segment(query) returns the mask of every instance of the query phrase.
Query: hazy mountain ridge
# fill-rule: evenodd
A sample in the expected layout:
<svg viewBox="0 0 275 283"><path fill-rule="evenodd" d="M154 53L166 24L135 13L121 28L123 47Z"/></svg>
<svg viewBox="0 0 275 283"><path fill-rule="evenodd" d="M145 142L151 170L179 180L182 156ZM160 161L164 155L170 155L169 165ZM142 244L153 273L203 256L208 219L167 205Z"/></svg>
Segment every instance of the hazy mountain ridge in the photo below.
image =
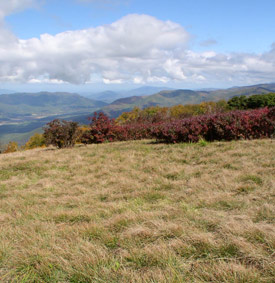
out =
<svg viewBox="0 0 275 283"><path fill-rule="evenodd" d="M136 106L141 108L145 108L151 106L171 106L179 104L195 104L200 103L204 101L215 101L223 99L227 100L235 96L244 95L262 94L269 93L275 91L275 82L270 84L263 84L250 86L238 87L233 87L233 88L208 91L204 90L200 91L191 90L187 89L169 90L163 91L150 95L146 96L134 97L130 97L117 100L110 104L102 108L102 111L112 117L115 117L126 111L128 111L132 109Z"/></svg>
<svg viewBox="0 0 275 283"><path fill-rule="evenodd" d="M7 94L15 93L15 91L6 89L0 89L0 95Z"/></svg>
<svg viewBox="0 0 275 283"><path fill-rule="evenodd" d="M93 112L98 110L107 104L105 102L89 99L76 94L61 92L54 93L46 92L41 92L37 93L24 93L4 94L0 96L0 142L5 143L8 141L9 137L19 134L18 138L13 139L23 143L30 137L24 133L32 132L42 127L50 121L57 118L71 120L75 120L85 124L87 117L92 115Z"/></svg>
<svg viewBox="0 0 275 283"><path fill-rule="evenodd" d="M46 92L40 92L38 93L24 93L4 94L0 96L0 113L7 113L11 112L19 114L27 114L31 111L36 114L43 112L51 114L60 113L76 112L80 112L84 109L102 107L106 105L104 102L90 99L83 97L78 94L67 93L61 92L54 93Z"/></svg>
<svg viewBox="0 0 275 283"><path fill-rule="evenodd" d="M34 115L60 115L64 115L87 112L91 112L91 111L107 105L107 103L83 97L78 94L62 92L51 93L49 92L41 92L37 93L24 93L4 94L0 96L0 117L4 115L4 118L12 117L16 117Z"/></svg>
<svg viewBox="0 0 275 283"><path fill-rule="evenodd" d="M171 106L179 104L192 104L199 103L203 101L216 101L222 99L227 100L234 96L259 94L275 92L275 83L263 84L225 89L215 90L191 90L187 89L169 90L165 90L149 95L131 95L137 93L141 93L145 91L153 91L154 87L144 87L127 92L132 94L127 97L123 97L116 100L109 104L104 102L81 96L77 94L62 92L52 93L48 92L32 93L17 93L6 95L4 94L0 95L0 143L7 143L10 139L24 143L33 132L40 129L48 122L56 118L71 120L79 122L83 124L88 122L87 117L92 115L92 113L102 111L112 117L118 117L121 113L132 110L136 106L142 108L153 106ZM117 92L109 92L104 92L106 96Z"/></svg>
<svg viewBox="0 0 275 283"><path fill-rule="evenodd" d="M171 88L165 87L144 86L138 88L129 90L115 91L109 90L101 92L95 93L83 93L82 96L103 101L109 103L111 103L117 100L134 96L145 96L157 93L158 92L165 90L171 90Z"/></svg>

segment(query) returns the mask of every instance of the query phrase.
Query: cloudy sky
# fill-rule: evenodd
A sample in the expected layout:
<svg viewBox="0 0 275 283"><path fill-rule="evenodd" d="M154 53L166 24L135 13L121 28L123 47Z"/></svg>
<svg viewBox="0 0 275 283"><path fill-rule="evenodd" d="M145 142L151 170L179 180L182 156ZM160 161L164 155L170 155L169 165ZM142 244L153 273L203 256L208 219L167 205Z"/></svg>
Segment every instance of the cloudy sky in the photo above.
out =
<svg viewBox="0 0 275 283"><path fill-rule="evenodd" d="M226 87L271 82L275 82L275 22L274 18L275 4L274 0L155 0L0 0L0 88L7 88L17 90L59 90L86 91L104 89L113 89L137 87L145 85L162 85L179 88Z"/></svg>

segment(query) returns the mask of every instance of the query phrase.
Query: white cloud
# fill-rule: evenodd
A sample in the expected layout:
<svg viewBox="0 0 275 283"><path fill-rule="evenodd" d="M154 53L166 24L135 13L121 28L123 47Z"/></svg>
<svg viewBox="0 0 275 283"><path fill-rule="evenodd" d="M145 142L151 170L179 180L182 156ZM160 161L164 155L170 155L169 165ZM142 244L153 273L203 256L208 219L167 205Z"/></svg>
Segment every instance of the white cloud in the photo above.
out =
<svg viewBox="0 0 275 283"><path fill-rule="evenodd" d="M4 21L5 17L13 13L15 13L25 9L29 7L33 6L37 3L36 0L0 0L0 49L4 44L6 48L9 48L11 43L15 44L14 43L18 40L17 39L13 34L6 26Z"/></svg>
<svg viewBox="0 0 275 283"><path fill-rule="evenodd" d="M50 82L82 84L96 81L100 78L105 84L130 82L135 83L182 81L190 83L209 82L215 83L233 81L237 83L242 83L275 80L275 45L270 51L263 54L244 54L237 53L227 54L217 53L210 50L206 52L194 52L188 48L189 35L183 27L170 21L162 21L147 15L131 14L111 24L83 30L65 32L55 35L43 34L38 38L33 38L26 40L18 39L3 27L0 37L0 82L29 82L33 83ZM0 0L0 6L6 15L33 4L32 0L15 0L8 3L14 3L6 6L6 1Z"/></svg>
<svg viewBox="0 0 275 283"><path fill-rule="evenodd" d="M15 12L18 12L34 5L36 4L35 0L0 0L0 19L2 19L6 16Z"/></svg>

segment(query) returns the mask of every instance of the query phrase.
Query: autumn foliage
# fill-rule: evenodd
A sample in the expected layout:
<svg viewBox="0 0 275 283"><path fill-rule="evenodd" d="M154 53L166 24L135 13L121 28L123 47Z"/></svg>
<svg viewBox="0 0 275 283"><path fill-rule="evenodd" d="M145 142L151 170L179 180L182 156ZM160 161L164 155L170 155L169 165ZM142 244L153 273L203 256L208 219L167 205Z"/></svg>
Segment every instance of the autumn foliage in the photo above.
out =
<svg viewBox="0 0 275 283"><path fill-rule="evenodd" d="M240 111L240 110L224 113L205 115L184 119L158 123L159 124L152 125L151 132L152 137L155 137L156 139L171 143L184 142L198 142L201 137L207 141L222 140L230 141L231 140L264 138L273 136L275 132L275 107L271 108L263 108L254 110Z"/></svg>
<svg viewBox="0 0 275 283"><path fill-rule="evenodd" d="M11 143L10 141L3 152L4 153L10 153L15 152L19 150L19 146L18 146L17 142L11 141Z"/></svg>
<svg viewBox="0 0 275 283"><path fill-rule="evenodd" d="M116 120L117 123L121 125L126 124L133 123L148 122L153 123L170 120L176 119L180 119L200 115L205 114L222 113L229 110L228 104L225 100L221 100L217 102L203 102L199 104L193 104L181 105L181 104L169 107L154 106L143 109L136 107L132 111L122 113Z"/></svg>
<svg viewBox="0 0 275 283"><path fill-rule="evenodd" d="M76 122L71 122L63 120L55 119L47 124L47 125L44 129L44 136L46 145L52 145L58 147L56 148L60 148L73 147L74 146L78 137L78 123Z"/></svg>
<svg viewBox="0 0 275 283"><path fill-rule="evenodd" d="M34 135L29 138L29 139L23 147L24 150L34 149L35 148L44 147L45 145L45 138L43 134L35 133Z"/></svg>
<svg viewBox="0 0 275 283"><path fill-rule="evenodd" d="M171 119L164 121L150 122L152 121L136 121L120 125L116 123L114 119L110 119L103 113L95 114L91 119L91 123L90 128L84 138L85 143L100 143L105 142L146 139L147 138L155 138L162 141L170 143L185 142L197 142L202 138L207 141L222 140L254 139L261 138L270 137L274 135L275 123L275 107L271 108L265 108L253 110L241 111L240 110L222 113L211 114L195 116L189 118L179 119Z"/></svg>

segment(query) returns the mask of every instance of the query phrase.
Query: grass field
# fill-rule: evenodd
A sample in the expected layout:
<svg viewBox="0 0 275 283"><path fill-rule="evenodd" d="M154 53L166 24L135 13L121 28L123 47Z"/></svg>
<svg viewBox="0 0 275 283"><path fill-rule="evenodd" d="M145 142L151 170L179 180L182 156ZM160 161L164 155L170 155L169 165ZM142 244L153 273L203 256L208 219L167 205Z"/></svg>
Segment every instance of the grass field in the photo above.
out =
<svg viewBox="0 0 275 283"><path fill-rule="evenodd" d="M7 282L274 282L275 274L275 228L274 224L275 208L274 199L275 141L268 140L167 145L144 141L82 146L72 149L57 150L53 149L36 150L0 155L0 282Z"/></svg>

